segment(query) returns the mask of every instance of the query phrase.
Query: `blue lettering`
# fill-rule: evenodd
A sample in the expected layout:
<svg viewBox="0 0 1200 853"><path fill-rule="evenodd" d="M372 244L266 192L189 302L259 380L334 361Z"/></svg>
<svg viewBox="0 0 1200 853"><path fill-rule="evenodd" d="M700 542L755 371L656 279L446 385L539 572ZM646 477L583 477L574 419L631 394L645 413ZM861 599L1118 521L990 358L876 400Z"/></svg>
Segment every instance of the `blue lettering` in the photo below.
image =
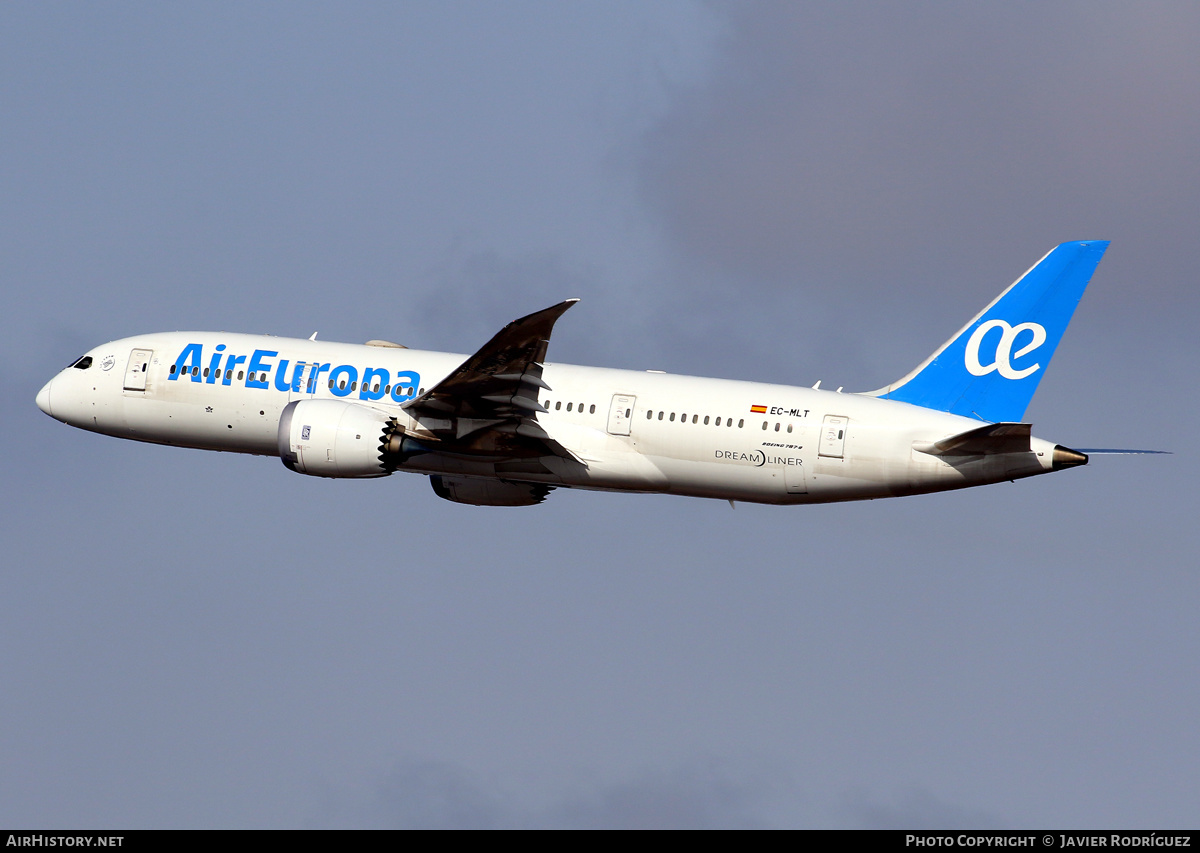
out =
<svg viewBox="0 0 1200 853"><path fill-rule="evenodd" d="M220 363L222 353L225 349L225 345L221 344L216 346L214 355L211 357L207 375L205 379L206 384L213 384L217 381L216 372Z"/></svg>
<svg viewBox="0 0 1200 853"><path fill-rule="evenodd" d="M291 392L299 392L306 364L307 363L301 361L297 363L293 372L292 380L289 388Z"/></svg>
<svg viewBox="0 0 1200 853"><path fill-rule="evenodd" d="M169 377L169 381L177 380L185 370L191 373L191 381L196 382L200 381L198 374L202 356L202 345L198 343L190 343L184 348L175 361L176 369Z"/></svg>
<svg viewBox="0 0 1200 853"><path fill-rule="evenodd" d="M360 400L379 400L385 395L384 387L388 381L390 374L388 370L376 368L365 368L363 376L363 380L359 395ZM378 380L378 385L375 385L375 380Z"/></svg>
<svg viewBox="0 0 1200 853"><path fill-rule="evenodd" d="M226 360L225 365L225 373L222 379L222 385L230 385L232 379L233 369L236 365L246 361L246 356L237 356L230 354Z"/></svg>
<svg viewBox="0 0 1200 853"><path fill-rule="evenodd" d="M291 389L286 379L286 373L289 363L289 359L282 359L278 364L274 378L274 386L276 390L285 392Z"/></svg>
<svg viewBox="0 0 1200 853"><path fill-rule="evenodd" d="M420 382L420 374L410 371L398 371L396 381L392 389L391 396L394 401L398 403L413 399L416 395Z"/></svg>
<svg viewBox="0 0 1200 853"><path fill-rule="evenodd" d="M315 363L312 365L313 369L307 387L307 393L311 394L315 394L317 389L321 373L330 370L331 364L323 364Z"/></svg>
<svg viewBox="0 0 1200 853"><path fill-rule="evenodd" d="M259 377L259 373L266 372L271 369L271 364L266 360L277 355L277 351L271 351L256 349L253 353L248 366L248 376L245 384L246 388L265 389L269 388L268 383Z"/></svg>
<svg viewBox="0 0 1200 853"><path fill-rule="evenodd" d="M348 396L351 392L351 384L357 381L358 373L355 367L348 365L339 365L330 372L330 380L333 384L332 385L331 391L335 396L342 397ZM345 373L346 379L339 381L338 377Z"/></svg>

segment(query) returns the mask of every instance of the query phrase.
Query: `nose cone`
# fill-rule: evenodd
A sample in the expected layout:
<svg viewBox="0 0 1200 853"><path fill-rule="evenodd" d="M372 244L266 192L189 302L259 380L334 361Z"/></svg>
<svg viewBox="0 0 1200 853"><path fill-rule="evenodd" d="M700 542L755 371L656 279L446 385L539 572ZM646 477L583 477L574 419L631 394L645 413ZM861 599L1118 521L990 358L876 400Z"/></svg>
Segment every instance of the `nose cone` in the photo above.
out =
<svg viewBox="0 0 1200 853"><path fill-rule="evenodd" d="M53 413L51 407L51 386L54 384L52 379L38 392L36 399L36 403L39 409L48 415L53 417Z"/></svg>

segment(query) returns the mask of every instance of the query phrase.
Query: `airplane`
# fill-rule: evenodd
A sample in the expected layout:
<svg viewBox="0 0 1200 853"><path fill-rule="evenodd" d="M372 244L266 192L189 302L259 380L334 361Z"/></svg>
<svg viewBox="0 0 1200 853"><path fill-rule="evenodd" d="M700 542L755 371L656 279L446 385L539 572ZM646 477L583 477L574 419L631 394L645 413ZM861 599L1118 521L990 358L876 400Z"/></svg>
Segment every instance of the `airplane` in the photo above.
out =
<svg viewBox="0 0 1200 853"><path fill-rule="evenodd" d="M121 339L90 350L48 381L35 398L40 410L72 427L157 444L279 457L292 472L325 478L374 478L400 471L427 475L437 496L459 503L489 506L538 505L556 487L689 496L769 504L805 504L914 495L1013 480L1088 464L1088 454L1032 436L1023 414L1109 242L1077 240L1054 248L915 369L879 390L857 393L740 381L552 363L545 359L554 323L579 300L571 299L511 322L471 356L417 350L379 339L361 345L231 333L172 332Z"/></svg>

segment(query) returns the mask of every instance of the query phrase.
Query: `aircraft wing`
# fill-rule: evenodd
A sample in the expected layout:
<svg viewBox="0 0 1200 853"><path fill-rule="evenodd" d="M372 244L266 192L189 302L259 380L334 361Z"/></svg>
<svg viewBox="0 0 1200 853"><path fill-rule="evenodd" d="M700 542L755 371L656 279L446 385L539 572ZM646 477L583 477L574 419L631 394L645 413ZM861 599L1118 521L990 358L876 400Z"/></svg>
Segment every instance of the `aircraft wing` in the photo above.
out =
<svg viewBox="0 0 1200 853"><path fill-rule="evenodd" d="M535 419L543 409L537 398L541 389L551 390L542 378L542 370L552 329L558 318L579 300L570 299L511 322L441 382L404 406L407 413L441 441L447 450L469 453L484 453L515 457L555 455L579 461L576 456L549 437Z"/></svg>

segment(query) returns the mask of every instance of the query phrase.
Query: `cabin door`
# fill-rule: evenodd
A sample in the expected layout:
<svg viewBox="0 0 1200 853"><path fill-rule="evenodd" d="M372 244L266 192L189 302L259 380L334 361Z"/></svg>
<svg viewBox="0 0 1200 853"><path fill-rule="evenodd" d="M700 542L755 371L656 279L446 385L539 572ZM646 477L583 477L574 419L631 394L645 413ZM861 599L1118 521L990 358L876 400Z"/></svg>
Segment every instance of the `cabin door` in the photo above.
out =
<svg viewBox="0 0 1200 853"><path fill-rule="evenodd" d="M125 374L123 390L127 393L131 392L144 394L147 386L147 373L154 351L146 349L134 349L130 354Z"/></svg>
<svg viewBox="0 0 1200 853"><path fill-rule="evenodd" d="M845 438L848 427L848 417L842 416L826 415L823 421L819 447L819 457L843 459Z"/></svg>
<svg viewBox="0 0 1200 853"><path fill-rule="evenodd" d="M612 435L629 436L633 410L636 402L636 396L622 395L613 395L608 419L607 432Z"/></svg>

